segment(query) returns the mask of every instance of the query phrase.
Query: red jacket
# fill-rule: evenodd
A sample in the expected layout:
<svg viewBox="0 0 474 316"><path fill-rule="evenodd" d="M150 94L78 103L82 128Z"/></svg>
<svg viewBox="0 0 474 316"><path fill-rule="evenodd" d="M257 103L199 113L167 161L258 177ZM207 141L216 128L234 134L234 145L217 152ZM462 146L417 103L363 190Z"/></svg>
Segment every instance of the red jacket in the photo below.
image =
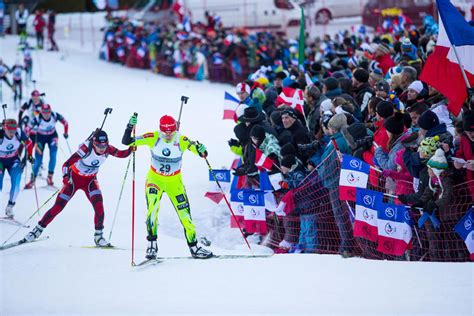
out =
<svg viewBox="0 0 474 316"><path fill-rule="evenodd" d="M42 15L43 14L36 14L33 23L36 32L43 32L45 27L46 27L46 23Z"/></svg>
<svg viewBox="0 0 474 316"><path fill-rule="evenodd" d="M384 126L384 120L382 120L374 123L376 130L374 133L374 142L381 147L382 147L383 151L388 153L389 152L388 147L389 136L388 135L385 127ZM374 152L374 150L371 151Z"/></svg>

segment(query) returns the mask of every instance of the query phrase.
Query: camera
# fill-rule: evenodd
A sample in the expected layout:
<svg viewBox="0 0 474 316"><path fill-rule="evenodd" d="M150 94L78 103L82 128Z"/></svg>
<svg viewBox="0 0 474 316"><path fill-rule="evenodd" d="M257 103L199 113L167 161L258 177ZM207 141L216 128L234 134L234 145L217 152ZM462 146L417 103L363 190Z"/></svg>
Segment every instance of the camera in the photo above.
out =
<svg viewBox="0 0 474 316"><path fill-rule="evenodd" d="M185 96L181 96L181 101L185 103L183 104L187 104L189 97Z"/></svg>

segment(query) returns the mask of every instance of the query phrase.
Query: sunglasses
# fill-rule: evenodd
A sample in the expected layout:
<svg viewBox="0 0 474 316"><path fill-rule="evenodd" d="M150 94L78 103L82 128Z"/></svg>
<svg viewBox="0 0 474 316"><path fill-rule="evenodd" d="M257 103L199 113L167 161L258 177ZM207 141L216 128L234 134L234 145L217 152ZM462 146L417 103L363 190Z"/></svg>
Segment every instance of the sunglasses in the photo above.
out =
<svg viewBox="0 0 474 316"><path fill-rule="evenodd" d="M95 146L100 149L106 149L108 147L108 143L104 143L94 142L94 146Z"/></svg>

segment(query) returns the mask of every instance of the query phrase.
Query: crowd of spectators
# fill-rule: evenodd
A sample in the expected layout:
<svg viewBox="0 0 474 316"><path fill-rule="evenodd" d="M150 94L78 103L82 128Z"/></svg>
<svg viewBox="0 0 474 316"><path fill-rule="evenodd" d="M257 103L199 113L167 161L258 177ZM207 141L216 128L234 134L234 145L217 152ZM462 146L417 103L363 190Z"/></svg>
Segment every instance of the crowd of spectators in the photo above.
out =
<svg viewBox="0 0 474 316"><path fill-rule="evenodd" d="M289 189L298 188L309 173L317 173L321 193L315 199L332 213L340 241L337 251L345 256L357 255L349 212L339 197L339 153L352 155L375 167L371 172L369 186L394 197L392 201L410 206L417 225L425 232L428 250L425 260L447 260L447 254L441 250L439 241L444 222L456 223L470 207L474 193L474 119L468 99L459 116L453 116L448 110L446 98L434 88L419 80L425 61L436 45L437 27L432 18L426 18L422 27L407 26L400 32L387 30L370 38L364 34L346 32L313 40L305 39L305 65L298 65L298 42L282 35L267 32L251 33L244 29L226 30L215 17L209 16L208 24L159 26L150 23L143 25L119 18L111 18L105 34L102 58L132 67L147 68L164 75L235 83L240 104L236 112L235 137L228 142L231 150L243 158L243 164L233 172L238 176L246 176L245 188L259 188L258 169L255 163L256 147L275 162L272 172L281 172L284 178L281 184L283 189L276 193L277 200ZM279 239L275 245L281 251L319 252L319 240L308 237L308 232L317 230L317 217L302 197L291 214L276 223ZM303 91L304 111L282 104L279 97L285 91L284 87ZM465 190L462 203L455 199L461 195L455 190L460 187ZM420 216L420 209L427 216Z"/></svg>

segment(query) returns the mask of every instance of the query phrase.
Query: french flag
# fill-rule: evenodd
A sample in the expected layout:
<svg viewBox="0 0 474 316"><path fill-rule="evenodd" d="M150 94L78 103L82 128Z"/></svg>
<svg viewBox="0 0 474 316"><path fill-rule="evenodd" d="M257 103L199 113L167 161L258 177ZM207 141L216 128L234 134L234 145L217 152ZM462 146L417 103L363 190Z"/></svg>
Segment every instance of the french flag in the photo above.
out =
<svg viewBox="0 0 474 316"><path fill-rule="evenodd" d="M231 183L231 177L230 170L222 169L213 169L216 180L211 172L209 169L209 187L208 192L205 193L205 197L210 199L217 204L219 204L225 195L221 191L226 192L229 190ZM218 184L217 186L216 179L219 183L223 191L220 190Z"/></svg>
<svg viewBox="0 0 474 316"><path fill-rule="evenodd" d="M454 48L463 66L467 79L472 87L474 83L474 28L468 24L464 18L450 2L449 0L436 0L439 14L439 31L438 38L434 52L429 56L419 79L436 88L441 93L448 98L448 110L452 113L457 116L460 112L462 106L467 97L467 88Z"/></svg>
<svg viewBox="0 0 474 316"><path fill-rule="evenodd" d="M403 205L389 204L381 203L377 213L378 237L378 245L377 249L378 251L389 255L400 256L404 253L407 248L411 247L412 232L410 215L408 209Z"/></svg>
<svg viewBox="0 0 474 316"><path fill-rule="evenodd" d="M266 234L268 230L266 222L265 192L258 190L245 190L243 193L244 217L244 221L245 229L248 233L255 233Z"/></svg>
<svg viewBox="0 0 474 316"><path fill-rule="evenodd" d="M244 224L244 194L245 190L244 189L240 189L232 188L230 192L230 204L235 216L231 216L231 220L230 225L231 228L239 228L239 223L242 228ZM237 219L238 223L236 221Z"/></svg>
<svg viewBox="0 0 474 316"><path fill-rule="evenodd" d="M454 229L456 232L464 241L470 254L470 259L474 261L474 212L472 206L465 215L456 225Z"/></svg>
<svg viewBox="0 0 474 316"><path fill-rule="evenodd" d="M258 148L256 148L256 153L255 164L259 170L264 170L271 171L273 166L273 161L268 157Z"/></svg>
<svg viewBox="0 0 474 316"><path fill-rule="evenodd" d="M284 214L288 214L292 212L295 208L294 196L294 192L292 188L283 196L277 208L277 212L275 213L281 214L286 213Z"/></svg>
<svg viewBox="0 0 474 316"><path fill-rule="evenodd" d="M303 114L304 116L304 102L303 91L300 89L295 89L287 87L283 87L281 92L274 103L278 106L283 105L287 105Z"/></svg>
<svg viewBox="0 0 474 316"><path fill-rule="evenodd" d="M356 201L356 188L366 188L368 180L370 169L370 165L352 156L344 154L342 160L342 164L339 183L340 195L340 199L350 201Z"/></svg>
<svg viewBox="0 0 474 316"><path fill-rule="evenodd" d="M354 236L360 237L376 242L378 237L377 214L377 210L380 204L383 200L383 196L382 193L360 188L357 188L356 195L355 220L354 225Z"/></svg>
<svg viewBox="0 0 474 316"><path fill-rule="evenodd" d="M226 120L226 119L231 120L235 120L236 116L236 110L239 105L240 101L236 98L227 92L225 92L224 101L224 110L223 119Z"/></svg>

